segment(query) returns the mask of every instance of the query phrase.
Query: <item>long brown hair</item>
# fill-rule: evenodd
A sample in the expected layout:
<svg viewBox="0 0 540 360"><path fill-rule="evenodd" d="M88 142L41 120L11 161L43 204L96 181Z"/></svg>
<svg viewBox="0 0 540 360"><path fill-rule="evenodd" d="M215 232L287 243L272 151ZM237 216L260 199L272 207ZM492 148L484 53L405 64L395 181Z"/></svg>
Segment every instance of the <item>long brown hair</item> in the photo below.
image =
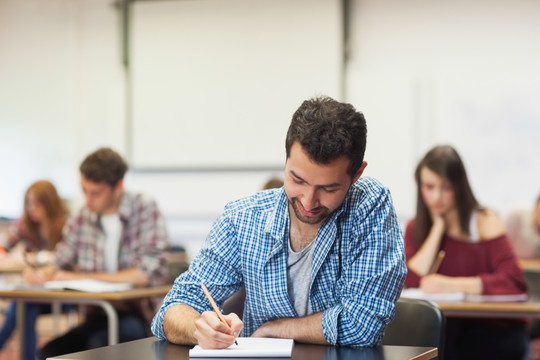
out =
<svg viewBox="0 0 540 360"><path fill-rule="evenodd" d="M415 171L415 178L417 186L417 203L414 230L415 241L419 247L427 237L433 223L430 212L422 198L420 173L422 168L426 167L438 175L451 183L453 187L456 205L458 212L459 224L462 232L469 234L469 224L471 216L474 210L481 208L473 193L469 183L464 165L460 157L455 149L447 144L435 147L428 151L424 157L419 163Z"/></svg>
<svg viewBox="0 0 540 360"><path fill-rule="evenodd" d="M22 218L23 227L30 233L31 237L28 241L33 242L35 246L39 246L38 240L40 235L39 230L40 223L33 221L28 214L26 204L29 192L33 193L37 200L44 208L51 226L49 236L44 239L46 241L48 249L51 251L62 238L62 230L68 214L68 209L64 202L59 196L53 184L46 180L39 180L30 185L25 194L25 201L24 212Z"/></svg>

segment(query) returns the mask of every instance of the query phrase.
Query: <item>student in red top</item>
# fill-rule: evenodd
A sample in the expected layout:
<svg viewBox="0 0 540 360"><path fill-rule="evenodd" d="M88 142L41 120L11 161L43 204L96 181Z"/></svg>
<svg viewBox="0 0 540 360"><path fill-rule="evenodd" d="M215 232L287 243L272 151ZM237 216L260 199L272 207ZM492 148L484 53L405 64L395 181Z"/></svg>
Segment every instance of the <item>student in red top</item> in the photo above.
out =
<svg viewBox="0 0 540 360"><path fill-rule="evenodd" d="M527 289L513 249L505 233L503 223L495 212L479 205L469 184L463 163L457 152L451 146L436 146L427 153L417 166L415 176L418 191L416 217L408 223L405 235L405 244L408 272L405 287L418 287L428 293L462 292L470 294L512 294L525 293ZM528 349L528 338L526 332L526 322L522 320L447 318L446 338L444 359L524 359ZM436 273L430 271L440 250L444 250L445 256Z"/></svg>

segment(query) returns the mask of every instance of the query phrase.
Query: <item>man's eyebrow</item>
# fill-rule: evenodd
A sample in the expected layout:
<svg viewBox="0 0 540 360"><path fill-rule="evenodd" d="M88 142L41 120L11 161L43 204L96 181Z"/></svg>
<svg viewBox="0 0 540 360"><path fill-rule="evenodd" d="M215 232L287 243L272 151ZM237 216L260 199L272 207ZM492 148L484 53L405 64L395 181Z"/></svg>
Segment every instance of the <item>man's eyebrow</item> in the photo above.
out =
<svg viewBox="0 0 540 360"><path fill-rule="evenodd" d="M339 187L342 185L338 183L332 183L330 184L320 185L316 185L317 187L326 188L332 188ZM309 184L306 180L301 177L292 170L290 172L293 177L297 178L297 179L305 182L308 184Z"/></svg>
<svg viewBox="0 0 540 360"><path fill-rule="evenodd" d="M296 178L300 180L305 181L304 179L294 172L294 170L290 170L291 175Z"/></svg>

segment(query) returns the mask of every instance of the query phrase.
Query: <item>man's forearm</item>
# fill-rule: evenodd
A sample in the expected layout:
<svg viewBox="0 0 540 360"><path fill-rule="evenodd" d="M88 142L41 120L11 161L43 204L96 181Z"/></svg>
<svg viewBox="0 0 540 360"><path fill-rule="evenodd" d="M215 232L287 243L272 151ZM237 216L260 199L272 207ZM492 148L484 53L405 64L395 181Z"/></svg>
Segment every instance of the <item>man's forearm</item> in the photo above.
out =
<svg viewBox="0 0 540 360"><path fill-rule="evenodd" d="M185 305L175 305L168 309L164 316L163 323L163 329L168 341L178 344L191 345L197 344L197 340L194 336L195 330L195 321L199 319L200 315L196 310L189 306Z"/></svg>
<svg viewBox="0 0 540 360"><path fill-rule="evenodd" d="M257 329L252 336L286 338L291 338L299 342L318 344L328 344L323 332L322 325L322 312L320 312L306 317L298 318L287 318L279 319L267 322Z"/></svg>
<svg viewBox="0 0 540 360"><path fill-rule="evenodd" d="M131 268L112 273L104 272L98 272L94 273L90 272L86 273L67 271L59 270L53 275L53 280L64 280L87 279L92 279L104 281L117 282L124 282L132 284L136 286L149 286L149 280L146 275L136 268Z"/></svg>

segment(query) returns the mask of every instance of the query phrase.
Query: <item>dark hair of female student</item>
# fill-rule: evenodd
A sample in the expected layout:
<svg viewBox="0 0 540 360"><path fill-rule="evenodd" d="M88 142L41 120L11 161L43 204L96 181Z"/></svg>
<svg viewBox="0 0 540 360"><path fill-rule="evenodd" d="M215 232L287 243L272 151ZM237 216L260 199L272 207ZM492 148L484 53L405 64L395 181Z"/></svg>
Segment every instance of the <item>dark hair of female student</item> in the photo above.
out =
<svg viewBox="0 0 540 360"><path fill-rule="evenodd" d="M419 163L414 174L417 186L417 201L415 222L414 229L414 237L418 247L420 247L426 238L433 224L432 218L428 208L424 202L421 189L421 169L425 167L434 172L441 177L450 182L453 187L456 205L458 211L460 228L465 234L469 234L469 223L473 211L481 208L471 189L463 162L455 149L448 145L441 145L430 149Z"/></svg>

